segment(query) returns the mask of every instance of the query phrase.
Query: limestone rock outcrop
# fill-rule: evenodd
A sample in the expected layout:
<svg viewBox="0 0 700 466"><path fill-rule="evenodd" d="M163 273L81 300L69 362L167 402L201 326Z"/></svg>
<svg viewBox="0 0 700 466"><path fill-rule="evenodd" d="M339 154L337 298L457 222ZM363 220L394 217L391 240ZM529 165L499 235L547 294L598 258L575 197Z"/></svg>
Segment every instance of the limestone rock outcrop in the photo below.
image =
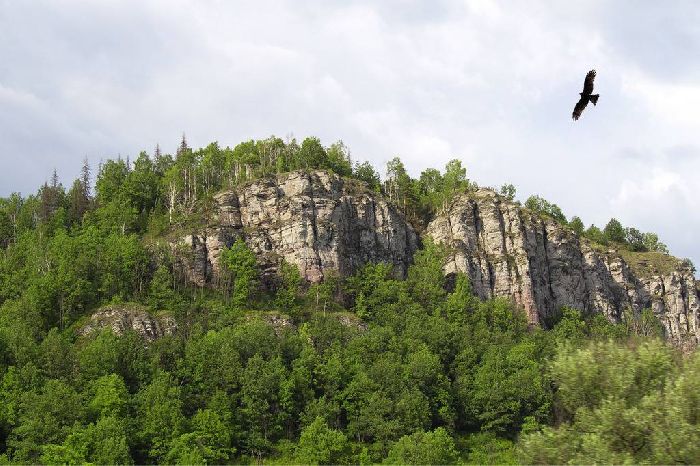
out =
<svg viewBox="0 0 700 466"><path fill-rule="evenodd" d="M185 251L184 270L189 279L200 286L215 282L219 268L218 259L224 247L230 246L238 237L242 237L257 256L264 277L272 277L283 260L297 266L305 279L311 282L320 282L329 271L345 276L353 274L360 266L370 262L387 262L393 264L398 276L403 276L419 243L417 235L397 208L375 193L369 191L363 183L322 171L305 172L297 171L286 174L253 181L235 190L222 192L215 196L213 213L206 227L182 238L178 247Z"/></svg>
<svg viewBox="0 0 700 466"><path fill-rule="evenodd" d="M620 253L612 250L600 250L553 220L529 211L485 188L476 192L457 196L446 209L431 222L425 233L433 239L450 247L450 257L445 273L464 272L470 277L475 293L483 299L498 296L509 297L524 307L531 324L540 324L564 305L588 312L602 312L612 321L620 321L626 309L636 313L649 307L662 323L668 338L678 343L696 343L700 338L700 303L692 268L684 262L665 256L674 265L661 270L642 261L633 269Z"/></svg>
<svg viewBox="0 0 700 466"><path fill-rule="evenodd" d="M141 306L133 304L126 304L122 305L108 305L101 308L92 314L88 322L79 329L78 333L85 336L109 327L117 335L122 335L126 332L132 330L148 341L153 341L166 335L173 335L177 329L177 325L174 319L168 316L154 317Z"/></svg>

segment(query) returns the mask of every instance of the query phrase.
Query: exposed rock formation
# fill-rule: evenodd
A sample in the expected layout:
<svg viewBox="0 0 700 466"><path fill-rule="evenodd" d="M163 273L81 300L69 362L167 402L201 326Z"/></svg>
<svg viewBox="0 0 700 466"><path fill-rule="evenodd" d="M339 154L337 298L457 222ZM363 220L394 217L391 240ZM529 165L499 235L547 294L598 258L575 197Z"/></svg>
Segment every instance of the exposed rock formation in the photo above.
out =
<svg viewBox="0 0 700 466"><path fill-rule="evenodd" d="M700 337L700 304L692 270L680 261L675 261L672 270L658 270L649 264L639 263L635 272L618 252L596 250L587 242L553 220L544 218L502 198L489 189L481 189L475 193L456 197L448 208L428 226L427 235L451 248L451 259L445 268L447 273L464 272L470 277L475 293L480 297L506 296L523 306L531 323L538 324L563 306L569 306L589 312L602 312L612 321L619 321L626 309L637 312L650 307L662 323L669 338L679 343L689 340L697 342Z"/></svg>
<svg viewBox="0 0 700 466"><path fill-rule="evenodd" d="M649 307L663 324L669 338L679 343L700 342L700 301L691 267L676 259L656 253L663 263L662 267L637 255L602 249L577 236L566 227L506 200L488 188L459 196L427 227L426 235L451 247L451 259L446 268L447 273L464 272L469 275L475 292L481 299L497 296L510 297L524 308L531 323L541 324L565 305L589 312L601 312L612 321L620 321L627 310L637 313ZM394 265L398 276L404 275L418 246L418 236L396 208L359 182L321 171L307 173L299 171L252 182L235 190L217 194L212 214L205 227L195 229L193 234L179 237L180 256L188 279L202 286L215 283L218 272L218 258L223 248L241 236L257 256L265 278L272 278L282 260L297 265L303 277L312 282L320 281L331 271L347 277L367 262L387 262Z"/></svg>
<svg viewBox="0 0 700 466"><path fill-rule="evenodd" d="M153 341L166 335L171 335L178 329L175 320L171 317L154 317L140 306L131 304L129 305L108 305L103 307L94 313L90 318L89 322L78 331L82 335L87 335L105 328L111 328L114 333L118 335L122 335L129 330L133 330L148 341Z"/></svg>
<svg viewBox="0 0 700 466"><path fill-rule="evenodd" d="M329 270L345 276L351 274L367 262L387 262L395 265L397 274L403 276L418 245L418 239L414 231L395 207L376 194L367 190L363 183L321 171L307 173L299 171L287 174L254 181L234 191L226 191L215 196L214 212L206 228L185 237L179 247L185 249L185 272L191 280L201 286L214 281L218 271L218 258L223 248L232 244L238 236L242 237L257 256L266 277L272 276L282 260L297 265L303 277L312 282L319 282Z"/></svg>

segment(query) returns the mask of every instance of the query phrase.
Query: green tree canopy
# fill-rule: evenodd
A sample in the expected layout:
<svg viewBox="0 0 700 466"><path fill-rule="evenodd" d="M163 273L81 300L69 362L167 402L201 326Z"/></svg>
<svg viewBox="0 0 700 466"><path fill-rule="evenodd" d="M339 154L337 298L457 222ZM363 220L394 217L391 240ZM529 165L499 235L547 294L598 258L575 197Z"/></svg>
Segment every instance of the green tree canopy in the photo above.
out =
<svg viewBox="0 0 700 466"><path fill-rule="evenodd" d="M458 457L453 440L444 428L439 428L431 432L417 432L409 436L405 436L398 440L392 447L384 463L389 464L424 465L429 464L453 464L457 463Z"/></svg>

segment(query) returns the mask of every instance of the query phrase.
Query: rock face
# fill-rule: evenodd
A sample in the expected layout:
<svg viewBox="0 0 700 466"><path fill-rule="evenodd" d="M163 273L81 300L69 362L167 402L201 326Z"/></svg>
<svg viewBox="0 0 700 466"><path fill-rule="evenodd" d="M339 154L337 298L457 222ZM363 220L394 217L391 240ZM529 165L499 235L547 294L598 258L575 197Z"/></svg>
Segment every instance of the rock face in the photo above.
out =
<svg viewBox="0 0 700 466"><path fill-rule="evenodd" d="M122 335L127 331L132 330L148 341L153 341L166 335L171 335L178 329L174 319L170 317L164 317L156 318L154 317L138 305L108 305L95 312L90 318L89 322L78 331L82 335L87 335L106 328L111 328L114 333L118 335Z"/></svg>
<svg viewBox="0 0 700 466"><path fill-rule="evenodd" d="M635 314L649 307L663 324L668 338L679 344L695 344L700 341L700 301L691 267L666 255L664 267L595 246L554 221L531 212L486 188L476 192L457 196L447 208L430 223L425 235L450 247L451 257L445 273L465 272L470 278L475 292L480 298L509 297L524 308L531 323L541 325L564 306L603 314L612 321L620 321L627 310ZM222 250L241 236L256 255L266 281L271 284L282 260L296 265L306 280L317 283L330 273L348 276L368 262L386 262L394 265L397 276L404 276L419 243L416 233L396 208L359 182L321 171L307 172L298 171L252 182L237 189L217 194L209 221L177 242L182 269L189 279L200 286L215 285L219 270L218 260Z"/></svg>
<svg viewBox="0 0 700 466"><path fill-rule="evenodd" d="M282 260L297 265L303 277L311 282L321 281L330 270L345 276L352 274L361 266L369 262L387 262L394 265L397 275L404 275L418 244L418 237L399 211L380 196L367 190L363 183L346 179L324 171L304 172L298 171L252 182L233 191L227 191L216 195L213 215L206 228L183 238L179 247L185 251L185 272L190 280L201 286L215 281L218 271L218 258L223 248L232 244L238 237L242 237L257 256L265 277L273 276Z"/></svg>
<svg viewBox="0 0 700 466"><path fill-rule="evenodd" d="M613 251L599 251L554 220L542 218L514 203L506 201L491 190L481 189L475 193L458 196L443 213L429 224L426 235L450 247L451 258L446 267L446 273L463 272L470 277L475 292L481 299L497 296L510 297L524 308L531 324L540 324L564 305L588 312L601 312L613 321L619 321L627 308L635 313L649 307L663 324L668 338L678 343L696 343L700 338L700 301L691 267L677 260L672 270L660 271L652 267L645 272L634 271L621 255Z"/></svg>

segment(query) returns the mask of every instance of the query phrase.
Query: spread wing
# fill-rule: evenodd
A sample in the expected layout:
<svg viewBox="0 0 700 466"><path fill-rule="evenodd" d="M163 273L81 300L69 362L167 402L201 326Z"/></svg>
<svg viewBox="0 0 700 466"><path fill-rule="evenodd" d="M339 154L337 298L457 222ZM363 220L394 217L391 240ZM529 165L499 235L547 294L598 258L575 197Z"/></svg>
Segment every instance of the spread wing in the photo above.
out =
<svg viewBox="0 0 700 466"><path fill-rule="evenodd" d="M586 107L588 102L588 98L584 96L582 96L575 106L572 115L573 120L578 120L581 115L583 111Z"/></svg>
<svg viewBox="0 0 700 466"><path fill-rule="evenodd" d="M583 93L588 95L592 94L594 87L594 82L596 75L596 71L594 70L590 70L587 74L584 82ZM585 108L585 103L584 106Z"/></svg>

